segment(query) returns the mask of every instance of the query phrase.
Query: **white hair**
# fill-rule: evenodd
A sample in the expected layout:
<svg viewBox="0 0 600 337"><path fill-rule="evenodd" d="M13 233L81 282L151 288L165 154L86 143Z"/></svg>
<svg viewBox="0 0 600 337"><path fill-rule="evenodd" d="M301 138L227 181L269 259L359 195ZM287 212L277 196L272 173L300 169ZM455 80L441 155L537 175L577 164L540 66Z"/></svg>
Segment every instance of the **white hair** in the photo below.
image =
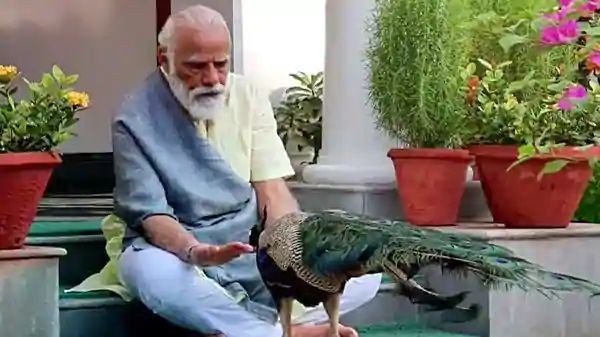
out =
<svg viewBox="0 0 600 337"><path fill-rule="evenodd" d="M225 29L230 40L230 32L227 23L221 14L217 11L211 8L201 5L195 5L182 10L170 16L165 23L158 36L158 42L160 47L170 51L172 49L176 33L178 27L185 25L191 25L200 27L213 26L219 27Z"/></svg>

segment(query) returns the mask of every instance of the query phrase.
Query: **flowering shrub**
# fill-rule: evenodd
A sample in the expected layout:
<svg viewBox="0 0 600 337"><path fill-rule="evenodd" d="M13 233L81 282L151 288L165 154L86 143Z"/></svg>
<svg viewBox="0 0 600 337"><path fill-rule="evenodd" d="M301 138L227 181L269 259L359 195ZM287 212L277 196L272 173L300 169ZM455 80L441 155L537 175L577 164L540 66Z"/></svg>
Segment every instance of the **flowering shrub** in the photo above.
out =
<svg viewBox="0 0 600 337"><path fill-rule="evenodd" d="M470 137L468 142L472 144L496 144L521 145L521 155L525 156L546 152L557 146L580 146L600 144L600 86L597 76L600 72L600 46L597 39L600 35L597 12L600 8L600 0L560 0L559 6L534 13L524 11L519 15L504 16L488 12L483 19L497 23L487 33L496 39L504 52L494 60L479 59L468 65L463 73L465 95L470 108L467 118L470 126ZM532 66L524 67L529 62Z"/></svg>
<svg viewBox="0 0 600 337"><path fill-rule="evenodd" d="M28 152L47 151L71 138L73 134L71 128L78 120L76 113L80 110L87 108L89 104L89 96L85 93L74 91L71 87L78 81L78 75L65 75L58 66L54 66L51 73L45 73L39 82L33 82L23 79L27 85L30 93L28 98L17 101L14 96L17 91L17 87L14 83L19 76L18 69L13 66L0 66L0 120L0 153L13 152Z"/></svg>

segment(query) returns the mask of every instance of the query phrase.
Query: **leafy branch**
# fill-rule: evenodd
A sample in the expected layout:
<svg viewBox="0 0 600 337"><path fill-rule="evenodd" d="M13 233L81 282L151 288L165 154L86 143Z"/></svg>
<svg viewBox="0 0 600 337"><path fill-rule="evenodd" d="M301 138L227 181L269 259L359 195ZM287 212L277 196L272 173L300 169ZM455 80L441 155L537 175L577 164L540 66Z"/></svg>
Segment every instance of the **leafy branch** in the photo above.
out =
<svg viewBox="0 0 600 337"><path fill-rule="evenodd" d="M299 84L286 89L283 102L276 109L276 117L278 125L278 133L284 144L286 145L293 140L299 141L298 150L302 151L304 147L310 147L314 149L314 155L310 163L313 164L317 161L322 144L322 111L323 89L323 72L319 72L315 74L307 74L303 72L289 75Z"/></svg>
<svg viewBox="0 0 600 337"><path fill-rule="evenodd" d="M8 73L7 69L17 69L13 67L0 66L0 74L4 74L0 80L0 95L4 98L4 102L0 101L0 153L11 152L29 152L48 151L71 138L75 134L70 130L78 120L75 113L89 106L89 97L84 93L74 91L72 86L78 81L78 75L66 75L56 64L50 73L44 73L38 83L24 79L31 97L17 101L13 98L18 88L13 84L19 74L15 71Z"/></svg>

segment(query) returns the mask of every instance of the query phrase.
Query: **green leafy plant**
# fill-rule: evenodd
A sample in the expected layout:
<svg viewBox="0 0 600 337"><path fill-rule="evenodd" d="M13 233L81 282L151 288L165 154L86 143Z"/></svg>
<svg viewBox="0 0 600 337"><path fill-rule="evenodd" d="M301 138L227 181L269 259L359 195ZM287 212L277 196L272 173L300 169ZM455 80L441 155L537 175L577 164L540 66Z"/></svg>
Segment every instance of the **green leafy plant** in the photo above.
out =
<svg viewBox="0 0 600 337"><path fill-rule="evenodd" d="M499 144L520 146L518 164L537 156L550 154L565 146L583 147L600 143L600 108L600 95L597 73L600 68L600 51L596 51L600 34L594 23L597 15L585 8L600 9L600 4L595 1L561 1L562 7L556 7L558 1L523 1L520 7L510 1L500 2L472 0L481 10L487 2L491 11L480 14L472 27L475 36L481 36L483 41L476 41L472 49L473 57L478 60L468 65L463 73L466 95L470 109L467 119L470 131L469 144ZM568 155L548 163L541 174L558 172L572 160ZM493 12L513 5L521 10L506 14Z"/></svg>
<svg viewBox="0 0 600 337"><path fill-rule="evenodd" d="M465 23L470 28L470 47L471 61L482 59L495 66L510 60L510 65L503 67L504 76L509 82L521 80L527 76L533 71L537 76L554 76L558 64L562 63L561 59L570 58L572 54L562 48L553 48L540 52L540 48L531 48L531 45L526 43L532 36L536 38L543 23L540 19L540 14L547 11L557 4L557 0L470 0L469 4L472 12L472 18Z"/></svg>
<svg viewBox="0 0 600 337"><path fill-rule="evenodd" d="M319 72L315 74L307 74L303 72L289 75L299 84L286 89L284 98L282 102L276 109L276 118L278 125L278 133L285 145L289 142L293 140L297 142L298 150L302 151L304 147L309 147L313 149L314 153L311 164L316 163L322 144L322 115L323 93L323 72Z"/></svg>
<svg viewBox="0 0 600 337"><path fill-rule="evenodd" d="M70 128L78 121L76 114L79 110L87 108L89 104L89 98L87 94L74 91L72 87L78 80L78 75L67 75L57 66L53 66L51 73L44 73L39 82L32 82L24 79L29 90L29 97L18 102L14 97L18 87L13 83L20 77L15 66L0 66L0 94L4 101L0 101L0 153L13 152L29 152L48 151L69 139L74 135Z"/></svg>
<svg viewBox="0 0 600 337"><path fill-rule="evenodd" d="M469 18L469 8L467 0L405 0L401 1L389 0L377 0L373 17L369 24L369 29L371 38L367 49L367 59L369 66L369 90L370 98L373 103L378 128L385 130L389 135L406 143L411 147L426 148L457 148L463 145L464 117L466 108L461 90L464 85L461 76L461 69L468 63L467 44L469 40L463 23Z"/></svg>
<svg viewBox="0 0 600 337"><path fill-rule="evenodd" d="M596 165L594 172L594 179L590 183L584 195L576 213L573 221L581 222L596 223L600 223L600 165Z"/></svg>

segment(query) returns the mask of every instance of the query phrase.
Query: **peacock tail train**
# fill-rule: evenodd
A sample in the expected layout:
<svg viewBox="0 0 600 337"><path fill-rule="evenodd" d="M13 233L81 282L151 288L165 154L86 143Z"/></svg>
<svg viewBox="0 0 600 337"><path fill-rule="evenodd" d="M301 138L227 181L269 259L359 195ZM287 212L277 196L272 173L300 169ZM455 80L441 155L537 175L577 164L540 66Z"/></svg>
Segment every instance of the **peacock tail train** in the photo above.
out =
<svg viewBox="0 0 600 337"><path fill-rule="evenodd" d="M404 293L419 303L419 296L422 302L432 304L437 299L444 299L437 305L451 307L455 306L464 299L465 293L443 298L432 291L423 289L412 279L423 267L432 265L441 267L442 271L463 274L470 272L479 278L485 285L494 289L502 288L506 290L516 287L526 291L535 290L547 296L553 296L562 291L583 291L595 296L600 294L600 285L587 280L547 270L540 266L515 255L511 250L468 235L444 232L428 228L417 227L401 221L378 219L355 215L341 211L325 211L314 213L295 213L280 219L276 225L267 227L260 235L259 247L265 248L281 270L293 269L299 277L316 288L330 292L340 291L347 279L349 270L361 269L365 273L385 272L391 275Z"/></svg>

